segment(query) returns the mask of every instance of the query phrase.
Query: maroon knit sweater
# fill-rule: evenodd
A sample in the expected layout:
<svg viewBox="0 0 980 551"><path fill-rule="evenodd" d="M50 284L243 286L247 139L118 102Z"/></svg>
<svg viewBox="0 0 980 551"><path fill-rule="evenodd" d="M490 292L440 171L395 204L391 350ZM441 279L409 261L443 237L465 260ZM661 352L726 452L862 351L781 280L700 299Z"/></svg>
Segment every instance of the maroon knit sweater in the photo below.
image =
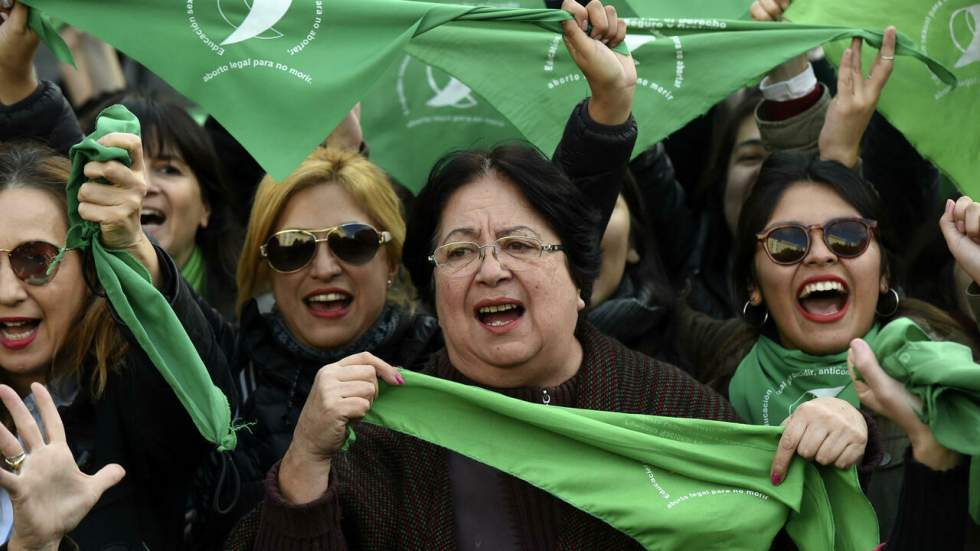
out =
<svg viewBox="0 0 980 551"><path fill-rule="evenodd" d="M446 449L377 426L361 424L356 443L333 462L331 486L320 499L300 507L285 502L277 486L278 464L267 477L267 499L261 508L243 520L229 542L229 549L322 550L342 549L413 550L452 549L457 545L456 527ZM603 335L586 323L580 323L576 334L583 347L583 363L576 376L553 389L509 389L506 394L540 402L546 390L552 404L599 410L733 421L736 415L727 401L674 367L640 354ZM639 544L603 522L519 480L505 475L505 488L516 531L525 549L639 549ZM424 372L468 383L450 364L444 350L435 356Z"/></svg>

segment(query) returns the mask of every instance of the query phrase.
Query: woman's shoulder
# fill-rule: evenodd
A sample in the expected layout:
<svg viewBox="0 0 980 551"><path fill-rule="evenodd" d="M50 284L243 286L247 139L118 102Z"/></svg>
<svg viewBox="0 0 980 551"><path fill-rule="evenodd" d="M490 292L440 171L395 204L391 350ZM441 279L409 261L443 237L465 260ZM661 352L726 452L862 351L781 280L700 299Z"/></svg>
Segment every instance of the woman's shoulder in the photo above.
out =
<svg viewBox="0 0 980 551"><path fill-rule="evenodd" d="M604 335L586 323L581 323L577 334L583 346L583 369L581 387L589 408L667 416L728 420L735 420L736 416L729 403L716 392L698 382L681 369L628 348L616 340Z"/></svg>

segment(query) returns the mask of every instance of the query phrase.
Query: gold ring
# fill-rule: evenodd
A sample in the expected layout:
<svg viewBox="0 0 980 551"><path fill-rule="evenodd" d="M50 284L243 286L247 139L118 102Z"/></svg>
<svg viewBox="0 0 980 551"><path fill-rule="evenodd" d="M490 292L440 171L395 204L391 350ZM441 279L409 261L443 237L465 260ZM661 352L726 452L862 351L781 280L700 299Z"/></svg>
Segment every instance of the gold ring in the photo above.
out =
<svg viewBox="0 0 980 551"><path fill-rule="evenodd" d="M26 458L26 453L22 451L18 454L14 456L10 457L3 457L3 461L11 472L18 473L22 465Z"/></svg>

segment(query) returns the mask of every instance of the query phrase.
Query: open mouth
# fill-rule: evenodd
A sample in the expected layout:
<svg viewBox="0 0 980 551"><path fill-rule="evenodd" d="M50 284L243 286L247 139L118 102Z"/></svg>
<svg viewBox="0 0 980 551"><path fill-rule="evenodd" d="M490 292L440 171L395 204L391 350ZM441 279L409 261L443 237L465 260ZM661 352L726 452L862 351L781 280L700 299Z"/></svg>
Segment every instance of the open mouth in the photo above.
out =
<svg viewBox="0 0 980 551"><path fill-rule="evenodd" d="M348 293L340 291L331 291L312 294L305 297L304 302L314 316L328 318L340 317L346 314L350 305L353 300L353 296Z"/></svg>
<svg viewBox="0 0 980 551"><path fill-rule="evenodd" d="M485 303L477 306L475 312L475 316L482 325L492 329L504 329L508 328L517 322L525 314L525 309L523 305L518 302L508 302L504 303Z"/></svg>
<svg viewBox="0 0 980 551"><path fill-rule="evenodd" d="M846 312L849 301L849 291L845 281L836 278L805 282L799 290L797 299L801 312L807 319L820 322L829 322L839 320Z"/></svg>
<svg viewBox="0 0 980 551"><path fill-rule="evenodd" d="M37 334L38 328L41 322L40 319L9 319L0 321L0 343L6 348L14 350L24 348L33 342Z"/></svg>
<svg viewBox="0 0 980 551"><path fill-rule="evenodd" d="M152 208L142 208L140 218L141 225L146 226L161 226L166 222L167 216L160 210Z"/></svg>

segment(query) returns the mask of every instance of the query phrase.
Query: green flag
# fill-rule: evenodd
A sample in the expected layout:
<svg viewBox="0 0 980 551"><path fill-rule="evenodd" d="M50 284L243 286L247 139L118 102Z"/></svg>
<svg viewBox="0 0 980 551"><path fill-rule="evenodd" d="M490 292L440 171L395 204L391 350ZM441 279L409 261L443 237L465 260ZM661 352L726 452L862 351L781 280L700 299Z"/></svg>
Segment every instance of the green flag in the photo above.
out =
<svg viewBox="0 0 980 551"><path fill-rule="evenodd" d="M912 38L917 48L947 66L960 82L954 87L930 74L922 66L907 59L896 59L893 73L879 101L878 109L910 142L925 157L934 163L953 180L961 191L975 198L980 196L980 1L969 0L795 0L786 16L796 22L834 24L845 23L881 29L891 24ZM837 44L827 50L829 59L837 63L846 44ZM873 52L865 52L865 67L870 66Z"/></svg>
<svg viewBox="0 0 980 551"><path fill-rule="evenodd" d="M587 93L586 82L562 46L560 22L571 17L560 10L528 10L385 0L256 0L250 3L226 0L144 1L137 4L120 0L26 0L28 4L103 39L145 65L214 115L276 179L285 177L340 122L355 103L369 93L388 69L409 54L429 65L443 69L484 98L534 144L546 152L554 150L569 112ZM628 46L635 50L640 77L635 105L641 147L652 144L738 88L754 80L780 62L823 43L849 36L860 36L877 46L881 33L848 27L776 24L701 18L634 19ZM918 56L943 78L952 81L946 70L909 48L908 40L900 39L898 53Z"/></svg>
<svg viewBox="0 0 980 551"><path fill-rule="evenodd" d="M402 370L406 385L385 386L364 420L434 443L518 477L597 517L651 549L683 549L766 550L783 525L801 550L868 551L879 543L875 513L858 486L856 472L819 467L803 460L793 461L785 482L772 486L769 471L782 429L694 419L683 419L548 406L521 401L486 390Z"/></svg>
<svg viewBox="0 0 980 551"><path fill-rule="evenodd" d="M56 261L68 250L90 249L99 280L115 312L172 389L203 437L216 445L220 451L233 450L236 444L236 437L231 426L231 414L227 398L213 383L192 342L164 297L153 285L150 275L142 264L125 251L105 249L100 241L98 224L82 219L78 213L78 190L88 180L83 173L84 165L91 161L105 162L114 160L129 166L132 162L126 149L102 146L97 140L110 133L119 132L139 135L140 127L137 118L122 105L113 105L99 114L94 132L70 149L71 171L67 187L69 228L65 246Z"/></svg>

